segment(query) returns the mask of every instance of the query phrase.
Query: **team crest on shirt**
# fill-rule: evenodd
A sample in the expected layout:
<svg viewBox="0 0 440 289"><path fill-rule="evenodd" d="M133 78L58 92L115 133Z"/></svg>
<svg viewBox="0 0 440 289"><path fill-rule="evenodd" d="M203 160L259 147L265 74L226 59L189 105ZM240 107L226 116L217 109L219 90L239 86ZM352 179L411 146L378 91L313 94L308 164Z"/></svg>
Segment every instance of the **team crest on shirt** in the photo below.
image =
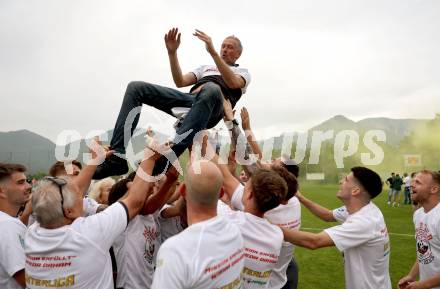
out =
<svg viewBox="0 0 440 289"><path fill-rule="evenodd" d="M153 261L155 249L155 243L157 235L157 231L155 227L148 227L144 225L144 228L143 235L145 239L145 247L143 256L146 261L150 264L153 264Z"/></svg>
<svg viewBox="0 0 440 289"><path fill-rule="evenodd" d="M428 228L427 225L421 222L417 227L416 230L416 242L417 250L418 262L421 264L429 264L434 260L434 256L432 252L431 247L430 241L433 237Z"/></svg>

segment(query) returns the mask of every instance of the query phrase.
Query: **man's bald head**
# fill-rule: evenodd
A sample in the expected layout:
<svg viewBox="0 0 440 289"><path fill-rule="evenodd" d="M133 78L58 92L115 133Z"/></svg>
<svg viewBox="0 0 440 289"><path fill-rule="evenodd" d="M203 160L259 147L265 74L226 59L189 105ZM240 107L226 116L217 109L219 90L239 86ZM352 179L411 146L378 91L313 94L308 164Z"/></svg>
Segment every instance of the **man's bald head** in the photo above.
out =
<svg viewBox="0 0 440 289"><path fill-rule="evenodd" d="M185 177L185 182L187 190L187 194L186 197L188 201L204 206L215 207L217 204L218 199L223 180L222 174L216 165L210 162L200 162L200 169L196 172L194 171L192 166L188 164L187 171Z"/></svg>

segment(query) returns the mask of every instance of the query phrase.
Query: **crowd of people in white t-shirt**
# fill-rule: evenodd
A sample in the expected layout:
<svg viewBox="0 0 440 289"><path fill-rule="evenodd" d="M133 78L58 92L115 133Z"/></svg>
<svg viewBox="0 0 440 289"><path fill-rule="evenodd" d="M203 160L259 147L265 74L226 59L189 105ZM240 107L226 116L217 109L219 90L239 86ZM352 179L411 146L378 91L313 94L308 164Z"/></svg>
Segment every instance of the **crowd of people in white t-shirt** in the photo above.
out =
<svg viewBox="0 0 440 289"><path fill-rule="evenodd" d="M259 162L242 165L243 171L238 175L235 153L240 150L237 138L242 132L230 111L226 109L226 125L231 131L232 142L228 162L224 162L207 140L202 141L200 155L192 152L182 180L174 167L170 168L161 179L150 178L156 161L170 148L153 142L145 149L145 157L136 171L116 182L112 179L105 179L90 186L97 164L113 153L95 142L91 162L84 167L77 161L55 163L44 178L32 188L27 182L23 165L0 163L0 223L4 232L0 247L0 288L155 288L267 288L276 289L298 287L298 267L293 256L295 245L313 249L334 246L343 253L346 288L392 288L389 273L390 241L384 218L380 210L372 201L382 190L382 181L377 173L365 167L354 167L340 183L340 189L336 195L344 205L332 211L310 200L300 193L297 179L300 168L280 158L270 163ZM409 274L399 281L398 287L402 289L429 288L440 288L440 208L440 173L424 170L415 175L411 183L411 198L422 206L413 214L416 230L417 259ZM301 204L321 220L341 223L317 233L301 231ZM251 154L261 159L261 151L250 129L249 116L245 108L241 113L243 130L247 132L243 149L247 159Z"/></svg>

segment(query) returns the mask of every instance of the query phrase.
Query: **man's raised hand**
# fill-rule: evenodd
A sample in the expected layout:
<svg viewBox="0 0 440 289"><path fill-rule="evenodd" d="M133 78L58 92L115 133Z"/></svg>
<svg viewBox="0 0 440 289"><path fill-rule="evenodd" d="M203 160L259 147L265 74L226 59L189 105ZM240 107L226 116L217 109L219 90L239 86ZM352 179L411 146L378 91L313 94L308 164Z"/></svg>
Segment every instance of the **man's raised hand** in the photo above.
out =
<svg viewBox="0 0 440 289"><path fill-rule="evenodd" d="M169 54L171 54L175 53L180 45L181 33L178 32L178 28L171 28L168 33L164 35L165 44Z"/></svg>
<svg viewBox="0 0 440 289"><path fill-rule="evenodd" d="M89 149L91 156L90 165L98 165L102 163L103 161L114 153L114 150L112 150L107 146L102 145L102 143L99 138L100 137L94 137L91 141L90 146L89 144Z"/></svg>
<svg viewBox="0 0 440 289"><path fill-rule="evenodd" d="M241 110L240 114L242 121L242 129L246 131L251 129L250 125L250 121L249 114L246 108L244 106Z"/></svg>
<svg viewBox="0 0 440 289"><path fill-rule="evenodd" d="M193 35L197 37L204 42L205 42L206 48L206 49L211 55L216 52L213 45L211 37L208 36L208 35L201 31L196 29Z"/></svg>

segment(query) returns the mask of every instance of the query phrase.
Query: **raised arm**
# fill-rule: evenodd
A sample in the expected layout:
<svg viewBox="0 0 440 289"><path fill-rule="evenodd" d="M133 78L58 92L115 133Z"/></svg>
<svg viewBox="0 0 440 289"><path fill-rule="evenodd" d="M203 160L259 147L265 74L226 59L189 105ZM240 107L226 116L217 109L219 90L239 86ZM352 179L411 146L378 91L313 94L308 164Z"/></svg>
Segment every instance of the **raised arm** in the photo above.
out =
<svg viewBox="0 0 440 289"><path fill-rule="evenodd" d="M229 199L232 199L232 197L236 189L240 184L240 182L233 176L228 167L228 165L224 164L219 164L218 161L219 157L216 154L212 159L211 161L216 164L222 173L223 177L223 187L226 194L228 195Z"/></svg>
<svg viewBox="0 0 440 289"><path fill-rule="evenodd" d="M72 181L78 188L81 193L85 196L97 167L103 160L113 154L114 151L110 150L106 147L102 146L101 142L99 138L95 138L90 145L90 149L91 159L87 164L80 172L77 177L72 180Z"/></svg>
<svg viewBox="0 0 440 289"><path fill-rule="evenodd" d="M247 140L251 147L253 152L258 155L258 159L261 160L262 158L262 152L251 129L249 113L245 107L244 106L241 110L240 114L242 122L242 127L246 135Z"/></svg>
<svg viewBox="0 0 440 289"><path fill-rule="evenodd" d="M234 118L234 113L232 109L232 106L229 100L225 100L223 105L224 109L224 120L227 127L230 133L231 141L231 150L235 155L237 151L237 145L238 139L242 132L239 127L237 122ZM248 138L245 144L245 150L244 152L240 150L239 153L244 153L244 158L249 160L250 155L255 152L260 159L261 152L258 146L255 141L256 148L257 146L257 151L254 151L253 148L249 142ZM250 177L257 167L257 163L254 163L250 165L241 164L243 168ZM247 120L249 125L250 127L249 120Z"/></svg>
<svg viewBox="0 0 440 289"><path fill-rule="evenodd" d="M181 33L178 32L178 28L173 28L164 36L165 43L168 53L169 61L173 79L177 87L183 87L191 85L196 83L197 79L193 73L182 74L180 66L177 55L177 50L180 45L181 37Z"/></svg>
<svg viewBox="0 0 440 289"><path fill-rule="evenodd" d="M299 192L298 191L295 195L301 203L302 204L311 212L316 216L321 219L327 222L335 222L336 220L333 215L332 211L314 202L306 198Z"/></svg>
<svg viewBox="0 0 440 289"><path fill-rule="evenodd" d="M243 77L234 73L229 66L220 56L215 49L213 45L211 37L197 29L193 35L197 37L204 42L205 42L206 48L209 53L213 59L223 79L228 87L232 89L243 88L246 84L246 83Z"/></svg>
<svg viewBox="0 0 440 289"><path fill-rule="evenodd" d="M166 175L166 179L160 188L158 192L151 195L145 202L140 214L145 215L151 214L155 212L165 204L174 192L174 186L173 186L176 182L178 178L178 174L177 170L172 166L168 171Z"/></svg>
<svg viewBox="0 0 440 289"><path fill-rule="evenodd" d="M156 151L152 152L149 148L147 150L148 157L142 161L138 169L135 177L132 184L128 190L126 196L120 202L124 203L128 210L129 220L133 219L140 211L142 209L146 199L149 194L151 194L152 188L154 184L154 180L150 179L152 174L152 173L156 160L160 158L161 154Z"/></svg>

